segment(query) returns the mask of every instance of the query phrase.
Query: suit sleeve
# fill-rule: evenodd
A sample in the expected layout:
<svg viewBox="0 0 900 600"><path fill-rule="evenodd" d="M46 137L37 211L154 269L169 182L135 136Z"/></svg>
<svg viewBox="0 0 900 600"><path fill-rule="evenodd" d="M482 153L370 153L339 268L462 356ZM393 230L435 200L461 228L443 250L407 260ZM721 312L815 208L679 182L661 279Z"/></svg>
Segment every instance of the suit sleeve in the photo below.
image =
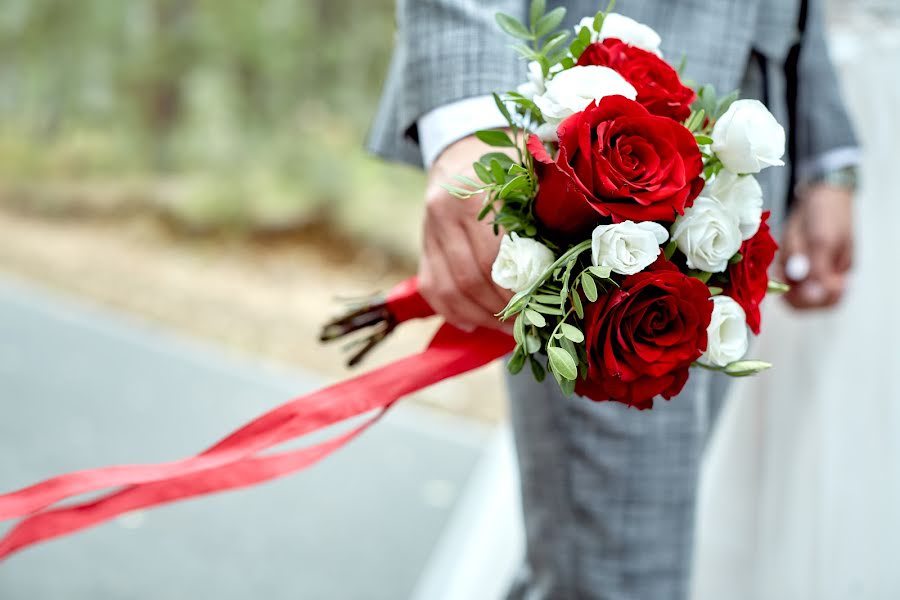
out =
<svg viewBox="0 0 900 600"><path fill-rule="evenodd" d="M853 128L842 99L834 67L828 52L821 0L808 0L808 20L801 46L797 70L797 84L795 142L796 177L798 181L808 180L826 169L853 164L858 161L858 144Z"/></svg>
<svg viewBox="0 0 900 600"><path fill-rule="evenodd" d="M500 11L524 21L526 0L397 0L397 33L395 49L383 95L368 141L369 149L384 158L421 165L422 161L418 146L417 120L425 114L440 106L459 100L512 89L524 79L524 64L510 47L512 42L496 25L495 14Z"/></svg>

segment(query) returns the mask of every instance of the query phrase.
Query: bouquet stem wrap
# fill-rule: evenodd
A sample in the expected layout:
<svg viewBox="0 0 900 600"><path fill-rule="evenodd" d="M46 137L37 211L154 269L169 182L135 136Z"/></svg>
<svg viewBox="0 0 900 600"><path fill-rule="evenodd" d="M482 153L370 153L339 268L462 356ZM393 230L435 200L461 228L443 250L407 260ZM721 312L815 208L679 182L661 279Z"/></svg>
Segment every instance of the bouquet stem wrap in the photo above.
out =
<svg viewBox="0 0 900 600"><path fill-rule="evenodd" d="M511 337L496 330L480 329L467 333L444 323L425 350L349 380L294 399L240 427L200 454L173 462L139 465L122 465L67 473L0 496L0 520L22 518L0 542L0 561L32 545L108 521L124 513L212 493L255 485L302 470L337 450L376 422L397 400L440 381L479 368L512 351L515 345ZM381 324L388 332L401 322L433 315L433 311L419 293L415 277L396 286L382 303L368 305L362 312L370 316L360 326ZM295 450L266 453L277 445L369 413L374 413L347 432L326 441ZM54 508L54 504L79 495L111 490L96 499ZM324 338L332 339L360 328L352 326ZM367 346L363 353L385 336L385 332Z"/></svg>

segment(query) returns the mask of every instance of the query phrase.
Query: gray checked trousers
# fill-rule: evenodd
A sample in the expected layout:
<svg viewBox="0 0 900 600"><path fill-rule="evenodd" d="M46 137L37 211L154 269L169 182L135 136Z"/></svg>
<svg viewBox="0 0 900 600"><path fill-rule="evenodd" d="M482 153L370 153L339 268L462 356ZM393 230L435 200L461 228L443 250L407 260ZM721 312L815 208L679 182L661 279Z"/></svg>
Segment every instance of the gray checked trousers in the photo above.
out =
<svg viewBox="0 0 900 600"><path fill-rule="evenodd" d="M727 387L727 381L706 371L694 370L683 392L671 401L657 400L654 410L640 411L612 402L597 403L578 397L564 398L551 377L540 385L526 375L509 378L512 420L520 469L527 547L525 562L509 593L508 600L684 600L688 593L699 465L703 449Z"/></svg>

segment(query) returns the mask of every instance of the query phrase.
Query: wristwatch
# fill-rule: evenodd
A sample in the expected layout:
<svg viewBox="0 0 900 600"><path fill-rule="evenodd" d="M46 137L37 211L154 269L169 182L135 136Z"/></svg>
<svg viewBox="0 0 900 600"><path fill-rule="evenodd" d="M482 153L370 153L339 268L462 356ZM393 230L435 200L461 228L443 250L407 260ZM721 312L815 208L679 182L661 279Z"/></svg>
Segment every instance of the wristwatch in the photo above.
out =
<svg viewBox="0 0 900 600"><path fill-rule="evenodd" d="M811 185L821 183L844 188L852 192L856 191L858 187L858 182L859 178L857 165L849 165L838 169L831 169L823 171L811 179L807 185Z"/></svg>

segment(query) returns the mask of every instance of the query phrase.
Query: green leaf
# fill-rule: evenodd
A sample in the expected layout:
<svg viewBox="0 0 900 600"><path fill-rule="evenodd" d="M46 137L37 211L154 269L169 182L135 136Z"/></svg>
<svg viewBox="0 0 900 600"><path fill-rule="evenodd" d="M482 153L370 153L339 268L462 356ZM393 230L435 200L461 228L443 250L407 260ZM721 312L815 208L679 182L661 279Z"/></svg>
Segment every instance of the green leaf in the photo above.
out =
<svg viewBox="0 0 900 600"><path fill-rule="evenodd" d="M566 397L570 397L574 393L575 385L575 380L562 379L558 379L559 386L562 392Z"/></svg>
<svg viewBox="0 0 900 600"><path fill-rule="evenodd" d="M561 333L568 339L575 343L582 343L584 340L584 334L577 328L567 323L560 323L560 329Z"/></svg>
<svg viewBox="0 0 900 600"><path fill-rule="evenodd" d="M562 311L558 307L554 306L548 306L541 304L529 304L534 310L541 313L546 314L557 316L562 316Z"/></svg>
<svg viewBox="0 0 900 600"><path fill-rule="evenodd" d="M577 291L572 294L572 303L576 313L580 320L584 318L584 312L583 307L580 296Z"/></svg>
<svg viewBox="0 0 900 600"><path fill-rule="evenodd" d="M572 57L565 57L561 62L563 69L569 69L575 66L576 62ZM583 48L582 51L583 53Z"/></svg>
<svg viewBox="0 0 900 600"><path fill-rule="evenodd" d="M563 46L567 42L570 35L566 30L555 34L548 38L542 49L543 53L549 56L556 50Z"/></svg>
<svg viewBox="0 0 900 600"><path fill-rule="evenodd" d="M520 345L518 346L507 364L507 368L510 373L515 375L522 371L527 356Z"/></svg>
<svg viewBox="0 0 900 600"><path fill-rule="evenodd" d="M713 139L711 137L704 135L694 135L698 145L708 145L713 143Z"/></svg>
<svg viewBox="0 0 900 600"><path fill-rule="evenodd" d="M530 41L534 39L534 37L524 25L514 18L503 13L497 13L495 17L497 23L502 30L509 35L515 38Z"/></svg>
<svg viewBox="0 0 900 600"><path fill-rule="evenodd" d="M533 0L531 4L530 11L530 23L533 29L536 29L536 24L541 18L544 14L546 9L546 4L545 0Z"/></svg>
<svg viewBox="0 0 900 600"><path fill-rule="evenodd" d="M574 381L577 377L577 365L572 355L567 351L560 347L552 346L548 348L548 352L551 368L558 374L565 379Z"/></svg>
<svg viewBox="0 0 900 600"><path fill-rule="evenodd" d="M526 342L525 323L525 318L523 313L519 313L515 321L513 331L514 338L516 342L520 345L524 346Z"/></svg>
<svg viewBox="0 0 900 600"><path fill-rule="evenodd" d="M609 1L606 8L605 13L608 14L614 10L616 4L616 0L609 0Z"/></svg>
<svg viewBox="0 0 900 600"><path fill-rule="evenodd" d="M753 375L768 369L772 367L772 364L763 361L751 360L734 361L723 368L723 372L734 377L741 377Z"/></svg>
<svg viewBox="0 0 900 600"><path fill-rule="evenodd" d="M504 317L508 317L522 310L527 303L529 297L524 292L519 292L512 297L505 308L501 311L500 315Z"/></svg>
<svg viewBox="0 0 900 600"><path fill-rule="evenodd" d="M477 182L466 176L457 174L453 177L458 181L464 184L477 189L481 189L482 186Z"/></svg>
<svg viewBox="0 0 900 600"><path fill-rule="evenodd" d="M740 263L743 259L743 255L741 253L737 253L729 259L729 264L733 264L732 265Z"/></svg>
<svg viewBox="0 0 900 600"><path fill-rule="evenodd" d="M593 275L601 279L608 279L611 275L611 268L604 266L590 266L587 270Z"/></svg>
<svg viewBox="0 0 900 600"><path fill-rule="evenodd" d="M786 293L791 289L789 285L784 283L773 280L769 280L767 287L767 292L771 293L775 293L779 294Z"/></svg>
<svg viewBox="0 0 900 600"><path fill-rule="evenodd" d="M514 163L511 157L502 152L491 152L483 155L479 158L479 162L484 166L489 167L493 161L499 162L503 171L507 171Z"/></svg>
<svg viewBox="0 0 900 600"><path fill-rule="evenodd" d="M490 166L491 172L495 181L498 185L503 185L506 180L506 170L498 160L492 159L489 166Z"/></svg>
<svg viewBox="0 0 900 600"><path fill-rule="evenodd" d="M593 22L593 30L599 33L602 29L603 24L606 14L602 11L598 11L595 16Z"/></svg>
<svg viewBox="0 0 900 600"><path fill-rule="evenodd" d="M578 31L577 40L582 43L585 47L591 43L592 36L591 31L588 27L584 26Z"/></svg>
<svg viewBox="0 0 900 600"><path fill-rule="evenodd" d="M670 260L674 254L677 248L677 244L674 240L669 242L669 243L665 248L664 253L666 260Z"/></svg>
<svg viewBox="0 0 900 600"><path fill-rule="evenodd" d="M535 302L552 305L557 305L560 301L560 297L556 295L546 294L535 294L531 296L531 300Z"/></svg>
<svg viewBox="0 0 900 600"><path fill-rule="evenodd" d="M530 354L534 354L540 351L542 346L540 338L531 334L526 337L526 342L525 346L526 352Z"/></svg>
<svg viewBox="0 0 900 600"><path fill-rule="evenodd" d="M542 17L538 22L536 26L535 37L540 38L552 32L557 29L564 18L566 14L566 7L557 7Z"/></svg>
<svg viewBox="0 0 900 600"><path fill-rule="evenodd" d="M720 295L724 292L723 288L715 286L709 286L709 290L710 296L715 296Z"/></svg>
<svg viewBox="0 0 900 600"><path fill-rule="evenodd" d="M519 175L508 181L501 189L498 195L500 199L504 199L514 192L523 189L528 185L529 179L527 176Z"/></svg>
<svg viewBox="0 0 900 600"><path fill-rule="evenodd" d="M494 93L492 95L494 99L496 105L498 109L510 125L514 125L514 122L505 103L498 94Z"/></svg>
<svg viewBox="0 0 900 600"><path fill-rule="evenodd" d="M538 360L533 356L529 356L529 361L532 373L534 377L537 382L543 382L546 376L546 373L544 368Z"/></svg>
<svg viewBox="0 0 900 600"><path fill-rule="evenodd" d="M494 182L494 181L489 172L481 162L473 163L473 167L476 174L481 181L486 184L490 184Z"/></svg>
<svg viewBox="0 0 900 600"><path fill-rule="evenodd" d="M595 283L592 277L588 274L584 274L581 279L581 284L588 302L595 302L598 298L598 291Z"/></svg>
<svg viewBox="0 0 900 600"><path fill-rule="evenodd" d="M505 131L501 130L482 130L475 133L476 137L483 142L491 146L500 147L514 147L514 144Z"/></svg>
<svg viewBox="0 0 900 600"><path fill-rule="evenodd" d="M532 309L525 309L524 314L527 321L539 328L546 326L546 320L541 314L536 311Z"/></svg>
<svg viewBox="0 0 900 600"><path fill-rule="evenodd" d="M470 198L474 194L470 190L466 190L462 188L444 183L440 183L441 187L448 191L454 196L461 199L466 199Z"/></svg>

